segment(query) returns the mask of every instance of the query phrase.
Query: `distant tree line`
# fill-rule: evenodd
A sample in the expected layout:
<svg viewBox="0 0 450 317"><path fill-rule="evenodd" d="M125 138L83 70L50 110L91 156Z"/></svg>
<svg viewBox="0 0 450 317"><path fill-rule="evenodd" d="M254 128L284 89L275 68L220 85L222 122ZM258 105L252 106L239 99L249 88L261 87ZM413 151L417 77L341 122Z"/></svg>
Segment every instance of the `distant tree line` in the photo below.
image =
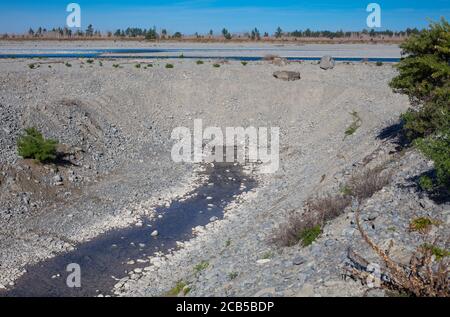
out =
<svg viewBox="0 0 450 317"><path fill-rule="evenodd" d="M276 38L276 39L287 38L326 38L330 39L351 38L402 38L421 33L417 28L408 28L403 31L393 31L389 30L377 31L373 30L375 29L350 32L341 30L335 31L324 30L322 31L315 31L310 29L302 30L296 30L288 32L283 31L281 27L277 28L271 36L267 31L263 35L256 27L249 32L233 34L229 32L226 28L223 28L221 33L215 36L213 29L203 36L197 32L193 35L185 35L180 32L175 32L171 34L165 29L159 31L154 27L147 29L143 28L129 27L125 29L118 29L115 31L102 32L95 29L91 23L85 30L73 30L66 27L53 28L49 30L42 27L36 29L30 28L27 34L15 35L3 34L3 38L14 37L50 38L48 37L71 38L75 37L88 38L92 37L99 38L138 38L150 40L191 38L194 37L199 39L204 38L214 38L221 37L227 40L235 38L246 38L256 41L263 39Z"/></svg>

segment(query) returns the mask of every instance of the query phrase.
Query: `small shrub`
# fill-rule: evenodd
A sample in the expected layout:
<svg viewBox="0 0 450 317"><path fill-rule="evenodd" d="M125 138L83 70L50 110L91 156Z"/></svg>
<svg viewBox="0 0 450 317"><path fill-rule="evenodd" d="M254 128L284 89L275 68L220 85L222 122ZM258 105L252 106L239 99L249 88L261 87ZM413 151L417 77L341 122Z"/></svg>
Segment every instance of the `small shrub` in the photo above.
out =
<svg viewBox="0 0 450 317"><path fill-rule="evenodd" d="M262 257L262 259L267 260L265 259L270 259L274 256L273 252L269 251L268 251L264 253Z"/></svg>
<svg viewBox="0 0 450 317"><path fill-rule="evenodd" d="M310 245L319 237L322 232L321 226L320 225L316 225L316 226L304 230L299 233L299 239L302 243L303 246L306 247Z"/></svg>
<svg viewBox="0 0 450 317"><path fill-rule="evenodd" d="M118 64L113 64L112 66L115 68L119 68L121 66Z"/></svg>
<svg viewBox="0 0 450 317"><path fill-rule="evenodd" d="M209 262L205 261L203 261L201 262L194 267L194 271L197 273L201 273L199 272L203 271L209 267Z"/></svg>
<svg viewBox="0 0 450 317"><path fill-rule="evenodd" d="M176 283L176 284L171 290L166 293L166 296L170 296L172 297L177 296L182 293L183 295L187 295L190 291L186 282L182 281L180 281Z"/></svg>
<svg viewBox="0 0 450 317"><path fill-rule="evenodd" d="M445 250L436 246L436 245L429 244L425 244L421 247L423 248L431 251L431 254L434 255L437 261L442 261L444 258L449 257L450 257L450 251Z"/></svg>
<svg viewBox="0 0 450 317"><path fill-rule="evenodd" d="M228 278L230 281L235 279L237 278L239 274L236 272L232 272L228 274Z"/></svg>
<svg viewBox="0 0 450 317"><path fill-rule="evenodd" d="M30 69L34 69L39 67L39 65L32 63L33 64L28 64L28 66Z"/></svg>
<svg viewBox="0 0 450 317"><path fill-rule="evenodd" d="M249 64L247 63L249 62L243 61L241 63L243 66L247 66Z"/></svg>
<svg viewBox="0 0 450 317"><path fill-rule="evenodd" d="M432 191L434 186L433 185L433 181L429 176L423 175L425 176L421 176L419 180L419 185L422 190L427 191Z"/></svg>
<svg viewBox="0 0 450 317"><path fill-rule="evenodd" d="M153 64L148 64L147 67L151 68L152 66L153 68Z"/></svg>
<svg viewBox="0 0 450 317"><path fill-rule="evenodd" d="M231 244L231 239L228 239L225 243L225 247L229 247Z"/></svg>
<svg viewBox="0 0 450 317"><path fill-rule="evenodd" d="M66 62L65 65L67 67L72 67L72 65L68 62Z"/></svg>
<svg viewBox="0 0 450 317"><path fill-rule="evenodd" d="M170 69L174 68L174 65L172 64L166 64L165 68Z"/></svg>
<svg viewBox="0 0 450 317"><path fill-rule="evenodd" d="M426 233L430 231L432 224L433 226L433 222L431 219L424 217L420 217L412 220L409 226L409 230L412 231L416 231L422 233Z"/></svg>
<svg viewBox="0 0 450 317"><path fill-rule="evenodd" d="M222 67L221 66L220 64L213 64L213 67L218 68Z"/></svg>
<svg viewBox="0 0 450 317"><path fill-rule="evenodd" d="M25 131L25 135L20 136L17 143L18 145L18 154L24 158L29 158L34 159L40 162L45 162L52 161L56 159L56 150L58 142L56 140L46 139L43 136L36 128L27 128Z"/></svg>
<svg viewBox="0 0 450 317"><path fill-rule="evenodd" d="M380 66L378 67L383 66L383 62L379 61L377 61L376 64L376 66Z"/></svg>
<svg viewBox="0 0 450 317"><path fill-rule="evenodd" d="M141 64L135 64L135 68L140 69L141 68Z"/></svg>
<svg viewBox="0 0 450 317"><path fill-rule="evenodd" d="M183 53L180 55L179 54L179 58L182 59L185 57Z"/></svg>
<svg viewBox="0 0 450 317"><path fill-rule="evenodd" d="M351 196L352 194L352 192L350 188L346 185L341 187L340 186L340 190L339 188L341 194L345 196Z"/></svg>
<svg viewBox="0 0 450 317"><path fill-rule="evenodd" d="M103 64L100 60L99 62L99 66L102 67L103 65Z"/></svg>
<svg viewBox="0 0 450 317"><path fill-rule="evenodd" d="M88 59L86 62L89 64L93 64L94 62L94 60L92 59Z"/></svg>
<svg viewBox="0 0 450 317"><path fill-rule="evenodd" d="M195 63L198 65L202 65L205 63L201 60L199 60Z"/></svg>

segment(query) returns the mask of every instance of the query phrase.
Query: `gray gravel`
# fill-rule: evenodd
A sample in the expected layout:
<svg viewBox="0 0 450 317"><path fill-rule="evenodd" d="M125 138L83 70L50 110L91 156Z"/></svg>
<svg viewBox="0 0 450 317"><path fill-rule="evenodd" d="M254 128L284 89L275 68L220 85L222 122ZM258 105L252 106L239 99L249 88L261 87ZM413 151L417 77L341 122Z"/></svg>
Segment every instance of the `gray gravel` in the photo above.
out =
<svg viewBox="0 0 450 317"><path fill-rule="evenodd" d="M377 132L410 106L406 96L393 94L386 83L396 74L391 65L337 63L333 69L323 71L315 62L293 63L281 67L265 62L253 62L245 66L233 61L215 69L209 61L200 66L189 60L154 61L152 67L136 69L133 65L139 61L104 61L101 67L96 60L92 66L81 60L70 60L72 67L51 60L1 60L0 65L0 115L8 125L0 129L2 173L0 177L0 233L2 243L0 249L0 284L6 286L22 274L24 266L74 248L80 242L90 239L107 230L139 222L140 216L153 214L153 208L187 192L198 183L194 165L172 163L170 133L177 126L192 127L193 119L202 118L205 126L277 126L281 128L280 169L275 175L257 175L260 187L240 196L228 207L223 221L214 221L205 228L194 228L198 236L171 255L151 258L151 266L118 283L117 295L163 295L180 280L188 282L192 289L189 295L266 296L362 295L363 289L358 283L340 280L341 266L345 261L344 249L350 244L364 248L351 221L351 212L331 223L317 243L308 248L277 248L268 241L274 230L291 210L301 210L305 199L310 195L336 186L367 156L379 149L381 142L376 139ZM68 152L67 165L43 167L16 157L15 141L22 129L34 124L48 137L58 138ZM369 218L378 222L382 202L395 204L400 194L396 186L380 193L381 198L375 198ZM301 72L301 80L291 82L279 81L271 75L280 70ZM351 111L357 111L363 123L353 136L345 138L344 130L352 123ZM204 260L208 262L208 268L194 274L192 268ZM41 62L40 68L30 69L27 64ZM409 215L391 221L400 225ZM165 62L174 64L175 69L165 69ZM405 166L422 159L414 156Z"/></svg>

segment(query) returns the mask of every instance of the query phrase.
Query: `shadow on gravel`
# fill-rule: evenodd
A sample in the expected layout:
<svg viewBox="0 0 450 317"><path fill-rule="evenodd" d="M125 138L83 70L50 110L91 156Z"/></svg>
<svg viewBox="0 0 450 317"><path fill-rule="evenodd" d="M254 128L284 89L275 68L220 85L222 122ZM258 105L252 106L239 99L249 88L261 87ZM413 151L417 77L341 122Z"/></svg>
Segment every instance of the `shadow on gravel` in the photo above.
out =
<svg viewBox="0 0 450 317"><path fill-rule="evenodd" d="M425 195L435 203L439 205L450 203L450 192L446 188L442 187L436 188L431 191L426 191L421 188L419 184L421 177L426 176L432 179L436 179L436 170L431 170L421 174L407 180L414 183L410 186L408 186L416 189L421 195Z"/></svg>
<svg viewBox="0 0 450 317"><path fill-rule="evenodd" d="M90 296L95 296L99 294L108 295L118 279L122 278L135 269L147 267L149 263L126 264L131 260L144 259L146 260L156 252L166 252L170 249L177 249L176 241L187 241L193 237L192 228L199 226L203 226L215 219L222 219L224 208L235 199L235 195L251 190L256 185L255 181L244 174L242 166L231 164L221 163L214 166L208 165L206 172L209 176L209 183L202 186L193 192L194 196L185 200L175 201L168 207L160 207L155 211L163 218L152 220L144 220L142 228L136 226L119 230L114 230L78 246L76 250L26 268L27 273L19 279L13 289L0 295L8 297L19 296L23 297ZM78 263L81 268L81 288L70 288L66 286L66 280L69 274L66 269L70 263ZM155 229L160 233L157 237L150 236Z"/></svg>
<svg viewBox="0 0 450 317"><path fill-rule="evenodd" d="M401 121L396 123L382 129L377 136L377 139L387 141L391 141L398 146L396 146L396 151L400 151L410 145L410 143L407 139L403 132L403 121L402 123Z"/></svg>
<svg viewBox="0 0 450 317"><path fill-rule="evenodd" d="M408 179L412 184L408 186L402 186L405 188L414 188L422 195L426 195L434 202L439 205L444 204L450 202L450 194L448 190L444 188L437 188L432 191L425 191L419 187L419 181L422 176L427 176L432 179L436 179L436 174L435 170L431 170L420 175ZM396 151L400 151L412 145L408 140L403 132L403 127L404 123L400 121L381 130L379 134L377 135L377 139L381 140L385 140L392 141L396 146Z"/></svg>

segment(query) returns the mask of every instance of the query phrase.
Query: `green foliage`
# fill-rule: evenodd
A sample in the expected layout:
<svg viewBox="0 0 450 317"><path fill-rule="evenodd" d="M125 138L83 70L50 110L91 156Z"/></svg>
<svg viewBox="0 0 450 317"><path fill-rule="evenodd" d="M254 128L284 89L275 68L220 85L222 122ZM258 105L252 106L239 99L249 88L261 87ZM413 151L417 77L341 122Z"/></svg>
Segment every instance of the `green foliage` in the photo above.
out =
<svg viewBox="0 0 450 317"><path fill-rule="evenodd" d="M248 62L244 61L243 61L240 63L244 66L247 66Z"/></svg>
<svg viewBox="0 0 450 317"><path fill-rule="evenodd" d="M408 39L401 47L407 56L398 64L399 75L392 80L390 84L392 88L408 95L413 103L421 106L410 109L400 117L404 123L404 131L407 138L411 141L430 159L434 161L437 174L437 185L450 189L450 76L450 24L443 18L439 23L431 23L429 29L422 31ZM423 184L429 188L429 184Z"/></svg>
<svg viewBox="0 0 450 317"><path fill-rule="evenodd" d="M301 240L304 247L311 245L320 235L322 232L321 226L320 225L316 225L316 226L304 230L299 233L299 240Z"/></svg>
<svg viewBox="0 0 450 317"><path fill-rule="evenodd" d="M228 274L228 277L230 281L235 279L237 278L239 274L236 272L232 272Z"/></svg>
<svg viewBox="0 0 450 317"><path fill-rule="evenodd" d="M232 36L226 28L225 27L222 31L222 34L226 40L231 40L232 38Z"/></svg>
<svg viewBox="0 0 450 317"><path fill-rule="evenodd" d="M431 136L427 138L421 138L416 140L415 144L422 153L429 158L434 161L434 166L436 170L437 178L437 185L447 187L445 188L450 188L450 129L437 135Z"/></svg>
<svg viewBox="0 0 450 317"><path fill-rule="evenodd" d="M159 34L157 32L155 27L153 28L148 30L145 36L146 40L155 40L159 38Z"/></svg>
<svg viewBox="0 0 450 317"><path fill-rule="evenodd" d="M383 66L383 62L379 61L377 63L376 61L376 66Z"/></svg>
<svg viewBox="0 0 450 317"><path fill-rule="evenodd" d="M433 224L433 222L431 219L424 217L420 217L412 220L409 227L411 231L416 231L424 233L428 232L430 228Z"/></svg>
<svg viewBox="0 0 450 317"><path fill-rule="evenodd" d="M179 39L183 37L182 33L180 32L175 32L172 37L176 39Z"/></svg>
<svg viewBox="0 0 450 317"><path fill-rule="evenodd" d="M72 65L68 62L66 62L65 65L67 67L72 67Z"/></svg>
<svg viewBox="0 0 450 317"><path fill-rule="evenodd" d="M410 109L400 117L404 123L404 128L405 134L410 141L419 138L426 137L436 132L450 127L450 111L449 106L450 98L446 104L438 100L435 102L428 102L418 109Z"/></svg>
<svg viewBox="0 0 450 317"><path fill-rule="evenodd" d="M199 59L196 63L197 65L201 65L205 63L204 62L200 60Z"/></svg>
<svg viewBox="0 0 450 317"><path fill-rule="evenodd" d="M183 293L183 295L187 295L188 294L190 290L187 286L188 286L186 282L182 281L178 281L176 285L168 292L165 294L168 296L177 296L181 293Z"/></svg>
<svg viewBox="0 0 450 317"><path fill-rule="evenodd" d="M39 67L39 65L37 64L31 63L33 64L29 64L28 66L30 69L34 69Z"/></svg>
<svg viewBox="0 0 450 317"><path fill-rule="evenodd" d="M438 247L434 245L429 244L425 244L424 246L423 244L423 248L430 250L435 257L437 261L440 261L446 257L449 257L450 255L450 251L445 250Z"/></svg>
<svg viewBox="0 0 450 317"><path fill-rule="evenodd" d="M56 159L56 149L58 142L50 139L46 140L40 132L35 128L27 128L25 131L25 135L20 136L17 143L18 147L18 154L24 158L31 158L36 160L40 162L46 162L51 161Z"/></svg>
<svg viewBox="0 0 450 317"><path fill-rule="evenodd" d="M362 120L359 116L358 112L354 111L351 114L353 118L353 121L351 125L347 128L345 132L345 136L350 136L354 134L360 128L362 124Z"/></svg>
<svg viewBox="0 0 450 317"><path fill-rule="evenodd" d="M422 190L426 191L430 191L432 190L434 186L433 185L433 180L428 176L421 176L419 180L419 185Z"/></svg>
<svg viewBox="0 0 450 317"><path fill-rule="evenodd" d="M115 68L119 68L120 65L118 64L113 64L112 66Z"/></svg>
<svg viewBox="0 0 450 317"><path fill-rule="evenodd" d="M201 262L194 267L194 271L197 273L201 273L199 272L203 271L209 267L209 262L205 261L203 261Z"/></svg>
<svg viewBox="0 0 450 317"><path fill-rule="evenodd" d="M444 93L445 87L449 88L450 70L450 24L443 18L440 23L431 23L429 29L421 31L420 33L409 38L401 47L408 56L399 63L398 68L401 74L391 81L391 87L399 90L409 95L422 101L430 97Z"/></svg>
<svg viewBox="0 0 450 317"><path fill-rule="evenodd" d="M220 64L213 64L213 67L218 68L222 67L221 66Z"/></svg>
<svg viewBox="0 0 450 317"><path fill-rule="evenodd" d="M172 64L166 64L165 68L170 69L174 68L174 65Z"/></svg>
<svg viewBox="0 0 450 317"><path fill-rule="evenodd" d="M340 193L345 196L350 196L352 195L352 191L351 188L350 188L346 185L341 187L340 188Z"/></svg>
<svg viewBox="0 0 450 317"><path fill-rule="evenodd" d="M88 59L86 62L89 64L93 64L94 62L94 60L92 59Z"/></svg>
<svg viewBox="0 0 450 317"><path fill-rule="evenodd" d="M137 63L139 64L135 64L135 68L140 69L141 68L141 64Z"/></svg>

